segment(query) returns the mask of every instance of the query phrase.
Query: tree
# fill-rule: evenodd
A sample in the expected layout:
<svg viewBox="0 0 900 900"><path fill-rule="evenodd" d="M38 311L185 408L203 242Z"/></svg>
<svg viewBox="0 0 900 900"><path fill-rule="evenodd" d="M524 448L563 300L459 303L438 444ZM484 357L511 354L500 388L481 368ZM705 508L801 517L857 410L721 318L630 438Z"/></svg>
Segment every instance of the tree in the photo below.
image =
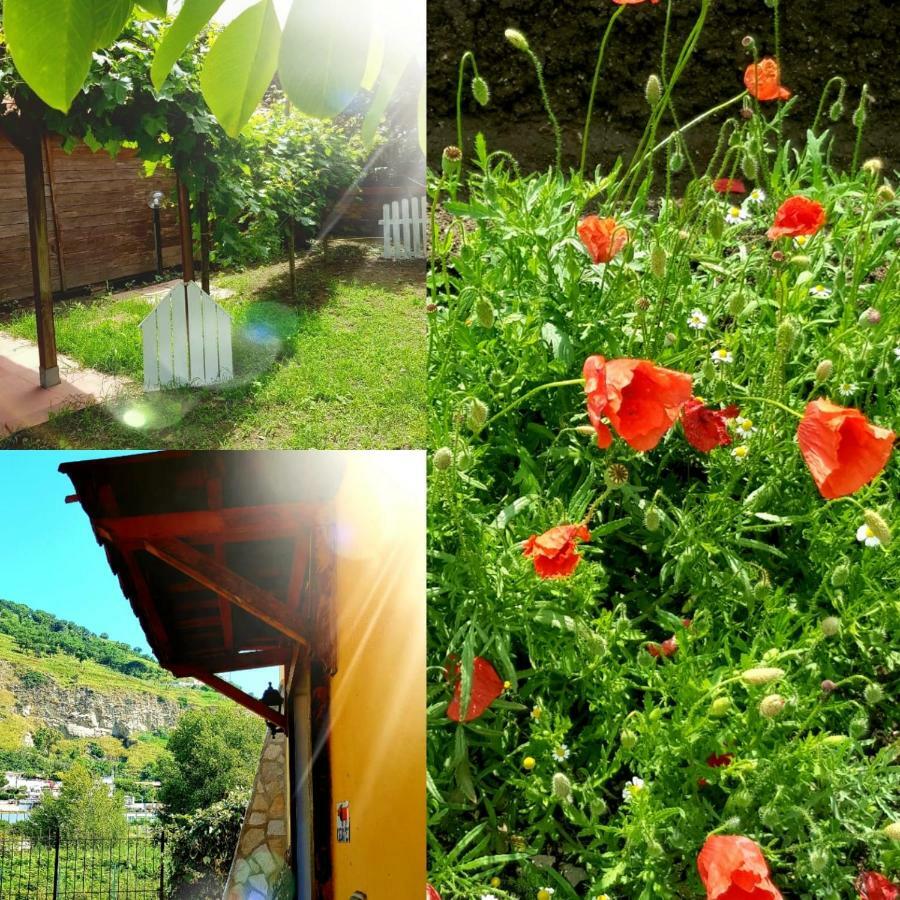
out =
<svg viewBox="0 0 900 900"><path fill-rule="evenodd" d="M32 812L25 825L26 832L35 840L45 840L57 830L62 837L85 837L111 839L122 837L127 828L123 796L119 791L113 792L84 762L78 761L63 776L59 797L54 798L48 791Z"/></svg>
<svg viewBox="0 0 900 900"><path fill-rule="evenodd" d="M232 789L252 787L264 734L264 722L235 706L228 705L212 710L192 710L181 717L168 742L168 749L171 755L160 763L160 799L169 815L190 813L224 799Z"/></svg>
<svg viewBox="0 0 900 900"><path fill-rule="evenodd" d="M63 735L59 730L51 727L41 726L34 733L32 738L35 749L44 754L49 756L55 749Z"/></svg>

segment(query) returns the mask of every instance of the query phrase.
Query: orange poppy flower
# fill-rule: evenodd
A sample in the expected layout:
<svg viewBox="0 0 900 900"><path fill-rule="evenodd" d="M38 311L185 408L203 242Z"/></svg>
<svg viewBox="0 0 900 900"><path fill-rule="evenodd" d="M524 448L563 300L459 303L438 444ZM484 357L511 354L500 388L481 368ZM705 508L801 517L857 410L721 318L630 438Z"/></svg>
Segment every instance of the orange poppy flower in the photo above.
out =
<svg viewBox="0 0 900 900"><path fill-rule="evenodd" d="M660 644L651 642L647 644L646 648L648 652L652 657L657 658L661 656L665 657L669 657L675 654L678 648L675 635L665 640Z"/></svg>
<svg viewBox="0 0 900 900"><path fill-rule="evenodd" d="M587 215L578 225L578 234L595 264L602 262L607 264L619 253L628 241L629 237L628 233L624 226L617 225L615 218L600 218L595 215Z"/></svg>
<svg viewBox="0 0 900 900"><path fill-rule="evenodd" d="M768 57L762 59L758 63L751 63L744 72L744 83L748 92L759 101L786 100L791 96L791 91L780 84L780 70L778 62L773 58Z"/></svg>
<svg viewBox="0 0 900 900"><path fill-rule="evenodd" d="M896 900L900 895L900 889L884 876L873 871L867 871L860 874L855 883L856 889L861 900Z"/></svg>
<svg viewBox="0 0 900 900"><path fill-rule="evenodd" d="M608 448L612 441L612 433L600 417L608 419L619 435L636 451L652 450L677 420L681 407L691 398L692 380L690 375L657 366L652 361L625 358L607 361L603 356L593 355L586 360L583 369L589 418L598 435L598 446L602 449Z"/></svg>
<svg viewBox="0 0 900 900"><path fill-rule="evenodd" d="M590 541L590 533L585 525L562 525L552 528L540 536L532 535L528 538L523 547L523 555L532 558L536 573L543 578L558 578L570 576L580 562L581 557L576 548L577 541Z"/></svg>
<svg viewBox="0 0 900 900"><path fill-rule="evenodd" d="M893 431L871 424L863 413L856 409L841 407L822 398L808 403L797 431L797 437L801 453L822 496L829 500L851 494L875 478L885 466L890 456L895 435Z"/></svg>
<svg viewBox="0 0 900 900"><path fill-rule="evenodd" d="M480 717L502 693L504 689L503 682L491 664L481 657L475 657L473 661L469 706L464 717L460 715L461 694L462 690L459 665L455 666L454 679L456 683L453 698L447 709L447 716L455 722L468 722Z"/></svg>
<svg viewBox="0 0 900 900"><path fill-rule="evenodd" d="M645 2L645 0L612 0L617 5L637 5L641 3ZM661 1L659 0L650 0L651 3L655 5Z"/></svg>
<svg viewBox="0 0 900 900"><path fill-rule="evenodd" d="M801 196L793 196L784 201L779 207L776 213L774 222L767 232L768 238L773 240L782 237L793 237L811 235L815 234L826 222L826 214L821 204Z"/></svg>
<svg viewBox="0 0 900 900"><path fill-rule="evenodd" d="M723 177L715 180L712 184L713 190L718 193L735 194L742 194L746 193L746 188L742 180Z"/></svg>
<svg viewBox="0 0 900 900"><path fill-rule="evenodd" d="M707 900L782 900L782 895L770 880L768 865L759 847L751 839L737 835L711 835L707 839L698 857L697 864L699 873L707 892Z"/></svg>
<svg viewBox="0 0 900 900"><path fill-rule="evenodd" d="M740 410L733 404L723 409L713 409L706 406L700 401L692 397L682 408L681 417L686 439L697 450L706 453L717 447L731 444L731 438L727 429L727 420L735 418Z"/></svg>

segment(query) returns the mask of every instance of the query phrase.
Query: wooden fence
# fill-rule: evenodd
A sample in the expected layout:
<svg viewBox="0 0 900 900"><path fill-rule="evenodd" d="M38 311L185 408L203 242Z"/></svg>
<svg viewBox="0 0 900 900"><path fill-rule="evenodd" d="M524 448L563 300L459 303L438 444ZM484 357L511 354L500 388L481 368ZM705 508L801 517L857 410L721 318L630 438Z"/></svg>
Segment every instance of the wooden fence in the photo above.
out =
<svg viewBox="0 0 900 900"><path fill-rule="evenodd" d="M144 177L143 164L132 149L123 149L114 160L102 150L95 153L83 145L66 155L58 138L49 138L45 143L45 194L47 206L53 290L60 291L154 271L156 262L152 212L146 203L152 190L171 192L175 176L160 168L152 178ZM22 153L0 136L0 302L31 296L32 278ZM176 265L180 259L176 208L170 206L161 210L163 265Z"/></svg>

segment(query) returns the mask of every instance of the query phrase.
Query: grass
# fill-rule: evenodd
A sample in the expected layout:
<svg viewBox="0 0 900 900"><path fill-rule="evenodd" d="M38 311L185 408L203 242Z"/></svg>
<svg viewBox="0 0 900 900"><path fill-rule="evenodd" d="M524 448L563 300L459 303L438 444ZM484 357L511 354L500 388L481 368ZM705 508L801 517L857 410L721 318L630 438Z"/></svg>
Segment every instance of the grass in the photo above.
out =
<svg viewBox="0 0 900 900"><path fill-rule="evenodd" d="M375 260L359 245L343 241L324 255L309 255L299 266L300 298L290 304L284 263L216 277L214 287L231 289L235 295L221 302L233 319L236 381L220 389L185 389L143 394L138 385L126 388L113 402L53 417L48 424L13 435L0 448L94 447L283 449L316 448L409 448L423 445L425 429L425 329L420 266L390 264ZM106 297L87 303L72 303L57 309L56 324L59 351L86 366L141 382L142 362L139 323L152 307L146 296ZM12 320L4 328L17 336L34 338L34 318L30 311Z"/></svg>

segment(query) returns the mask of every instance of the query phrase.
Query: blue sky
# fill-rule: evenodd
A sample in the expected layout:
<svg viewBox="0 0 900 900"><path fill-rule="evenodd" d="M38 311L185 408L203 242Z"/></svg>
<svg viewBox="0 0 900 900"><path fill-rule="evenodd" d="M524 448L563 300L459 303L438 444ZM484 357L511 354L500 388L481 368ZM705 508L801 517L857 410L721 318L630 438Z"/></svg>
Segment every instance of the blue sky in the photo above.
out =
<svg viewBox="0 0 900 900"><path fill-rule="evenodd" d="M3 513L0 517L0 597L51 613L149 652L149 647L140 626L107 563L105 554L94 538L87 516L79 504L65 504L65 497L73 492L72 483L57 470L61 462L127 455L122 451L0 451L0 501ZM276 669L235 673L231 679L258 698L269 679L276 682Z"/></svg>

